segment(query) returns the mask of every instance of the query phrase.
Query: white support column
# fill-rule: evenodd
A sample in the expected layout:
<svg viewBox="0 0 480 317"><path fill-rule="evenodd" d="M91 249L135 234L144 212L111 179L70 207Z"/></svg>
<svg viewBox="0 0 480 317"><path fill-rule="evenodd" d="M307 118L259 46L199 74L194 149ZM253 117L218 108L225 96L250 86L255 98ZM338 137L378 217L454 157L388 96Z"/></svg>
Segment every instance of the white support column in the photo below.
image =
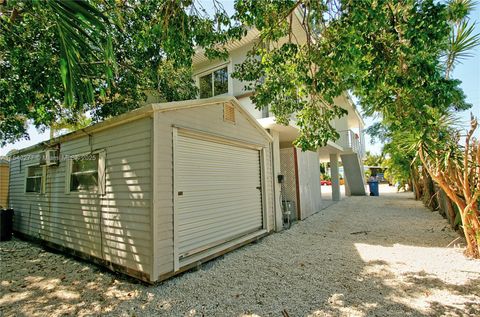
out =
<svg viewBox="0 0 480 317"><path fill-rule="evenodd" d="M277 176L281 174L280 165L280 151L279 132L274 130L270 130L270 134L272 135L273 139L272 149L273 151L273 171L274 193L274 197L275 201L274 205L275 217L275 231L279 232L283 230L283 218L281 200L281 184L279 184Z"/></svg>
<svg viewBox="0 0 480 317"><path fill-rule="evenodd" d="M339 201L340 199L340 189L339 174L338 163L339 159L338 154L334 153L336 154L330 154L330 163L331 173L332 193L332 200L335 201Z"/></svg>

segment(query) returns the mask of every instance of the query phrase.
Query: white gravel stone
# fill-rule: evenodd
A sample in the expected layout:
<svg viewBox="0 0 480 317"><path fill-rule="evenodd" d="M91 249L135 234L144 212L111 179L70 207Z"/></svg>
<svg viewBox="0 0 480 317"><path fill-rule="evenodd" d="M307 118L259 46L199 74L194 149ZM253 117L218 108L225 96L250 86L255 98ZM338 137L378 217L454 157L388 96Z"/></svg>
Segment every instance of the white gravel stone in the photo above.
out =
<svg viewBox="0 0 480 317"><path fill-rule="evenodd" d="M124 276L112 273L94 265L63 255L45 251L35 245L15 239L0 243L0 316L90 316L94 315L125 316L480 316L480 261L464 258L461 246L445 247L458 236L439 214L427 210L408 193L385 193L392 188L381 187L381 197L350 197L293 226L290 230L270 236L201 266L198 270L188 272L164 282L149 286Z"/></svg>

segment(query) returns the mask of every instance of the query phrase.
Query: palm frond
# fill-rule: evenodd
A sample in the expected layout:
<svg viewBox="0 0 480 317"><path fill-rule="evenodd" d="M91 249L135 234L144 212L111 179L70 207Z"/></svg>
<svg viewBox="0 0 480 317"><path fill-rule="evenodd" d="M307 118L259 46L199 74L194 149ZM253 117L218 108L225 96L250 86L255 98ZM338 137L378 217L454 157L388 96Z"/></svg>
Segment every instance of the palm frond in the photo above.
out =
<svg viewBox="0 0 480 317"><path fill-rule="evenodd" d="M464 60L473 57L474 55L472 51L480 44L480 33L475 33L475 24L468 21L462 21L452 28L452 29L449 41L449 45L446 53L447 59L447 63L446 67L447 71L447 75L451 72L456 64L460 63Z"/></svg>
<svg viewBox="0 0 480 317"><path fill-rule="evenodd" d="M112 61L111 44L106 33L106 17L98 10L86 1L78 0L72 1L50 0L42 3L42 5L47 7L56 26L59 39L61 53L60 70L65 92L65 104L70 107L76 102L83 103L93 101L93 88L88 76L91 70L84 65L94 62L99 62L106 68L107 80L111 73Z"/></svg>

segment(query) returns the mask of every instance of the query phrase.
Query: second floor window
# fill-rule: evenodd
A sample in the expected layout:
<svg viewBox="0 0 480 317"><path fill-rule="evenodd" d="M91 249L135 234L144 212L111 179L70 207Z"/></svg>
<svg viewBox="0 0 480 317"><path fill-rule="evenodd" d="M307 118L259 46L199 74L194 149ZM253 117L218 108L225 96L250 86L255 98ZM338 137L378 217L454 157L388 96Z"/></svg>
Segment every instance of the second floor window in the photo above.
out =
<svg viewBox="0 0 480 317"><path fill-rule="evenodd" d="M228 72L227 67L224 67L206 75L201 76L199 79L200 98L207 98L228 93Z"/></svg>

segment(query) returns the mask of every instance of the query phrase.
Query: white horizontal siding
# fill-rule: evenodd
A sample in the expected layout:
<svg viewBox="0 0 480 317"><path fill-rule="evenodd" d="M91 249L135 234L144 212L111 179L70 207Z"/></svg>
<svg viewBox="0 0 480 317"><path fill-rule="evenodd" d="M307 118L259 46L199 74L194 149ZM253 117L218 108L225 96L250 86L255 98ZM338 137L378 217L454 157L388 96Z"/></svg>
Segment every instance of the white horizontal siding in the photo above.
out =
<svg viewBox="0 0 480 317"><path fill-rule="evenodd" d="M152 263L151 201L152 197L151 170L151 118L145 118L95 133L91 135L65 142L60 144L60 155L72 155L88 153L92 150L106 150L106 190L105 195L86 193L65 193L65 184L66 162L62 162L56 167L47 167L46 194L33 194L24 192L26 162L12 161L11 196L11 204L15 211L15 230L39 238L143 272L150 273Z"/></svg>
<svg viewBox="0 0 480 317"><path fill-rule="evenodd" d="M236 123L223 122L223 104L216 104L207 106L160 113L155 113L156 127L154 134L154 142L159 151L155 155L155 207L154 214L157 234L155 254L156 268L155 272L159 275L170 273L174 270L173 229L173 198L172 194L173 162L173 155L172 151L173 145L172 137L173 125L200 131L222 137L239 140L251 144L259 144L265 146L266 163L265 170L266 177L265 182L269 209L267 213L269 219L268 224L274 224L273 204L273 184L269 141L262 132L247 119L243 114L236 110ZM238 197L231 197L233 203ZM272 226L268 230L273 230Z"/></svg>

